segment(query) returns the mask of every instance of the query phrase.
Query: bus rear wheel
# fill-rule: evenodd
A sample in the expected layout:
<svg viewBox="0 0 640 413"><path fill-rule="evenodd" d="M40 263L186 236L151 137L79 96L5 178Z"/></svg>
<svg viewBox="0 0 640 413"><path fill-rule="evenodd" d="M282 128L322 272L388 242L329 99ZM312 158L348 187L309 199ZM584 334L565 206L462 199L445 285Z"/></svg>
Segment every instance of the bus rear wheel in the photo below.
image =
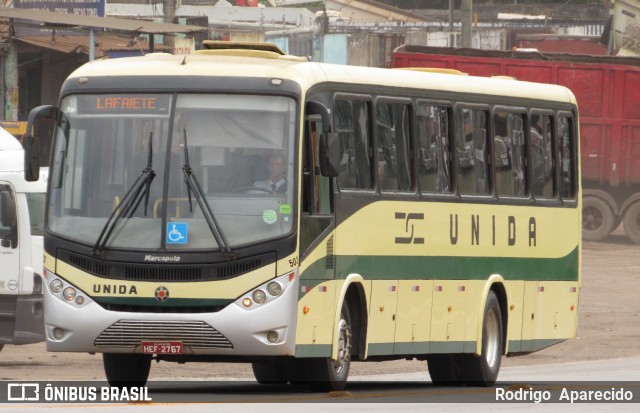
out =
<svg viewBox="0 0 640 413"><path fill-rule="evenodd" d="M498 298L494 292L490 290L486 301L483 320L482 347L480 356L469 354L463 365L464 372L463 374L468 385L477 386L490 386L494 384L497 379L501 363L503 351L503 327L501 310Z"/></svg>
<svg viewBox="0 0 640 413"><path fill-rule="evenodd" d="M462 366L464 362L465 354L434 354L427 356L427 360L428 370L433 384L438 386L443 385L455 386L463 383L462 376Z"/></svg>
<svg viewBox="0 0 640 413"><path fill-rule="evenodd" d="M306 383L312 391L320 392L339 391L344 389L349 373L351 361L352 331L350 313L347 304L344 302L341 312L336 343L338 350L337 360L333 360L329 357L327 358L307 359Z"/></svg>
<svg viewBox="0 0 640 413"><path fill-rule="evenodd" d="M152 358L152 355L137 354L103 353L103 360L104 368L107 380L111 386L123 388L140 387L145 385L149 375Z"/></svg>

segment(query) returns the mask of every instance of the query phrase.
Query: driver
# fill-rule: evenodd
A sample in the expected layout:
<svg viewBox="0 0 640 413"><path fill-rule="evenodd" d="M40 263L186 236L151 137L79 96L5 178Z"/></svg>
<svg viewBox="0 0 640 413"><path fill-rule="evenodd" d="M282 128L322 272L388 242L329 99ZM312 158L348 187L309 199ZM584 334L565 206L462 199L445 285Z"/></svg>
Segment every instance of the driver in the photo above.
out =
<svg viewBox="0 0 640 413"><path fill-rule="evenodd" d="M285 157L280 154L270 156L268 164L269 175L268 179L255 182L253 187L264 188L274 193L286 193L287 185L285 174L286 166Z"/></svg>

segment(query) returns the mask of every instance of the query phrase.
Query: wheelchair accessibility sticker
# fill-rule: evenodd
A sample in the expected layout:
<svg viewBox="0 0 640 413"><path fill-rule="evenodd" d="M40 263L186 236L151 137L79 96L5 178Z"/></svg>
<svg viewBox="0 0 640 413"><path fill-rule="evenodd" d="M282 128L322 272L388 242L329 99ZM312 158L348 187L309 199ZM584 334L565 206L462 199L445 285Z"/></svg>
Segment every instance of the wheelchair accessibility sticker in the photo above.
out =
<svg viewBox="0 0 640 413"><path fill-rule="evenodd" d="M187 244L188 238L188 224L186 223L172 222L167 223L167 227L166 244Z"/></svg>

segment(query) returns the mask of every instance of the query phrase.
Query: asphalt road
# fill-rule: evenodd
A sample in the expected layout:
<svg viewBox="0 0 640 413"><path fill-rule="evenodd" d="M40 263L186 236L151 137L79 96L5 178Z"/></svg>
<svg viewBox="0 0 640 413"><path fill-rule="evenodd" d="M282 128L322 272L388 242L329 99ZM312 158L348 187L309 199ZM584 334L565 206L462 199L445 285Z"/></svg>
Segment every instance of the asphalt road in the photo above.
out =
<svg viewBox="0 0 640 413"><path fill-rule="evenodd" d="M441 412L466 412L472 411L513 412L516 407L519 413L531 411L576 412L636 412L640 410L640 356L621 359L601 360L549 365L506 367L501 372L498 386L505 401L496 401L499 390L494 388L454 387L435 387L429 382L426 373L403 373L355 377L350 380L345 391L326 394L311 393L303 386L260 385L251 381L233 380L195 382L186 380L167 382L153 381L148 384L150 402L133 403L77 404L26 404L0 405L0 412L27 412L31 413L84 412L96 413L163 412L243 412L248 410L264 412L300 412L309 413L333 411L346 412L414 412L436 411ZM594 398L597 390L632 398L633 403L595 403ZM536 403L531 399L549 397L552 401L558 401L564 393L566 397L593 397L590 403ZM524 403L514 404L518 397L529 398Z"/></svg>

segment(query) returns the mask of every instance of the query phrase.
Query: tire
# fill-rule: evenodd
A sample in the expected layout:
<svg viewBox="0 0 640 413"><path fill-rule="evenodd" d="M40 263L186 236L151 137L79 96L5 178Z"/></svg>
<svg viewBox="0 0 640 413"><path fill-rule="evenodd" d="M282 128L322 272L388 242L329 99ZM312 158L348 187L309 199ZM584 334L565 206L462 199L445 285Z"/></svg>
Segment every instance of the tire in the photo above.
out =
<svg viewBox="0 0 640 413"><path fill-rule="evenodd" d="M585 196L582 202L582 235L583 239L593 241L600 241L607 237L613 231L616 220L615 216L611 208L605 201L600 198L592 196Z"/></svg>
<svg viewBox="0 0 640 413"><path fill-rule="evenodd" d="M343 390L346 384L350 368L351 360L351 337L352 325L348 305L344 303L341 311L341 315L338 328L338 333L337 342L333 344L338 346L338 360L333 360L329 357L325 358L311 359L306 360L305 380L309 388L315 392L326 392Z"/></svg>
<svg viewBox="0 0 640 413"><path fill-rule="evenodd" d="M431 378L432 383L437 386L447 385L450 386L455 386L463 384L465 382L462 378L462 364L465 355L461 354L435 354L427 356L427 362L429 374Z"/></svg>
<svg viewBox="0 0 640 413"><path fill-rule="evenodd" d="M626 210L624 214L623 219L624 230L630 240L637 244L640 244L640 202L635 202Z"/></svg>
<svg viewBox="0 0 640 413"><path fill-rule="evenodd" d="M482 340L482 346L481 355L477 356L472 354L465 355L465 359L462 366L463 371L463 375L467 384L473 386L492 386L497 379L500 368L504 344L504 335L501 310L498 298L494 292L490 291L487 297L483 317Z"/></svg>
<svg viewBox="0 0 640 413"><path fill-rule="evenodd" d="M256 381L261 384L286 384L288 380L287 372L284 363L278 362L253 362L252 367Z"/></svg>
<svg viewBox="0 0 640 413"><path fill-rule="evenodd" d="M149 375L152 357L151 355L137 354L103 353L103 360L104 368L107 380L111 386L123 388L140 387L145 385Z"/></svg>

